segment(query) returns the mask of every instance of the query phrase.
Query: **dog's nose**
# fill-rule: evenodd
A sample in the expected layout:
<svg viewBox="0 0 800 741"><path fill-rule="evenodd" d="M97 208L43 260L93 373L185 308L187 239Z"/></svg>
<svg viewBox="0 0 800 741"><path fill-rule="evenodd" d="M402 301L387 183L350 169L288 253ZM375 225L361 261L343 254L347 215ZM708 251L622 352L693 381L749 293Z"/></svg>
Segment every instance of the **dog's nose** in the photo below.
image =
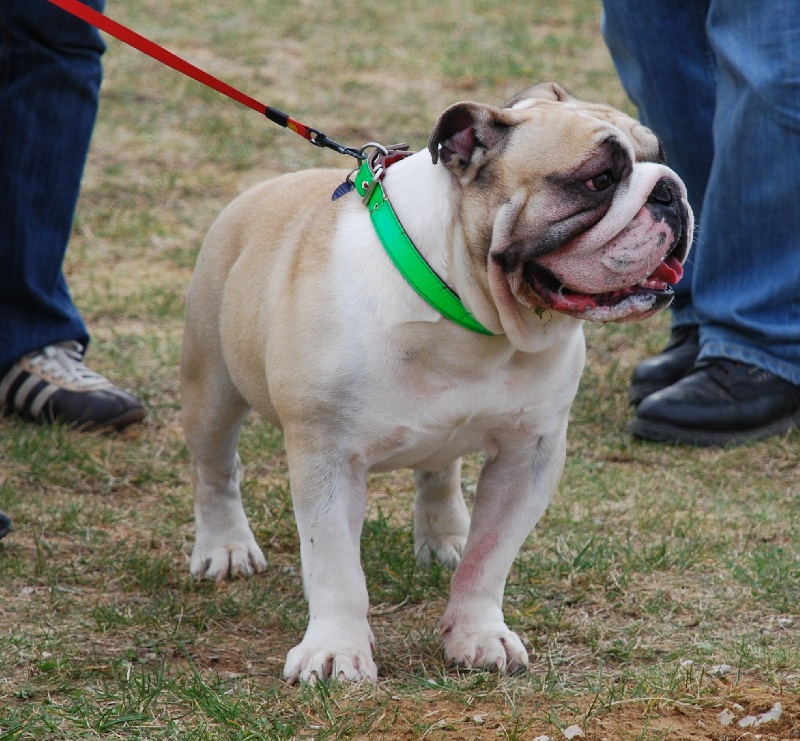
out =
<svg viewBox="0 0 800 741"><path fill-rule="evenodd" d="M676 184L668 178L663 178L658 181L648 197L647 203L663 205L667 206L673 203L679 196L679 192Z"/></svg>

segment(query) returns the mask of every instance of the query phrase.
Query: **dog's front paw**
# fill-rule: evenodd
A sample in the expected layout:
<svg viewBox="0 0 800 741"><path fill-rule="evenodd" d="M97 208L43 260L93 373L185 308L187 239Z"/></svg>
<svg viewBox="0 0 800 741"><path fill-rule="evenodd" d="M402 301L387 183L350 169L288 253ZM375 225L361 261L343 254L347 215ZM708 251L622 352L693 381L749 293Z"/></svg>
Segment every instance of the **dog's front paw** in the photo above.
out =
<svg viewBox="0 0 800 741"><path fill-rule="evenodd" d="M247 577L266 571L267 562L253 535L248 529L246 533L241 532L230 538L218 536L204 537L198 536L191 558L190 569L192 575L197 578L213 580L218 582L239 577Z"/></svg>
<svg viewBox="0 0 800 741"><path fill-rule="evenodd" d="M308 635L300 644L289 651L283 672L284 679L291 685L301 682L314 683L319 680L331 679L341 681L368 682L377 683L377 667L372 658L372 650L374 642L371 631L367 628L368 636L364 639L351 637L350 641L344 631L333 633L336 637L328 641L323 641Z"/></svg>
<svg viewBox="0 0 800 741"><path fill-rule="evenodd" d="M502 619L498 621L475 623L467 620L456 623L448 621L446 617L442 620L442 632L446 658L457 666L469 669L483 669L509 674L525 671L528 665L528 654L519 637L505 625Z"/></svg>

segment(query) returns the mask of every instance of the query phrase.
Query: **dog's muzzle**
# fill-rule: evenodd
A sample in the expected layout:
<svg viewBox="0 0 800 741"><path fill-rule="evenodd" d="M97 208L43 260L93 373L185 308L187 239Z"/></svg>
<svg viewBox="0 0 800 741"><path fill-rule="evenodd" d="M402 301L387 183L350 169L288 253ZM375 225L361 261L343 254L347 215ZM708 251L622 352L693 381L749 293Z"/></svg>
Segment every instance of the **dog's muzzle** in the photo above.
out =
<svg viewBox="0 0 800 741"><path fill-rule="evenodd" d="M673 285L679 282L683 274L683 263L687 256L690 243L689 225L691 221L688 208L683 198L678 184L668 178L663 178L657 182L637 218L648 218L663 229L652 249L657 251L667 239L666 231L672 235L672 247L664 254L656 268L629 285L605 292L590 293L571 287L534 258L524 263L522 276L528 287L541 301L544 308L582 318L604 321L614 321L637 318L654 313L668 306L674 298Z"/></svg>

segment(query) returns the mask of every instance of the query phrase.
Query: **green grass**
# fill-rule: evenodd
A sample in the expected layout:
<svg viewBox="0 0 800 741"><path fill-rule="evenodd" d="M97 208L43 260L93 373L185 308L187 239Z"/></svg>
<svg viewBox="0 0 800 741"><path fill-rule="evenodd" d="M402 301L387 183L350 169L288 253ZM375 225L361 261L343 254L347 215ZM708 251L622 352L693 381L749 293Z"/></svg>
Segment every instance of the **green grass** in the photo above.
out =
<svg viewBox="0 0 800 741"><path fill-rule="evenodd" d="M530 739L578 724L589 739L733 739L745 731L719 726L718 713L737 704L756 715L782 701L783 719L763 728L766 739L800 736L800 475L798 434L732 450L673 449L633 442L627 434L626 384L634 364L666 342L666 316L641 324L587 326L588 362L573 412L566 469L557 497L517 558L506 588L506 619L529 642L531 672L510 678L453 670L444 663L437 626L447 598L449 572L419 568L412 555L413 479L407 471L372 477L363 549L380 673L378 686L286 687L280 679L285 654L303 635L306 611L281 435L255 418L246 423L239 450L245 463L243 493L254 531L270 562L265 575L219 587L189 579L193 519L187 451L180 430L177 372L185 291L202 237L220 209L246 186L286 171L322 165L348 168L352 162L325 151L112 40L109 44L103 100L66 267L72 291L93 332L89 363L145 400L146 423L117 436L88 435L0 419L0 507L12 515L16 529L0 546L0 739ZM186 0L139 0L109 7L111 15L247 92L348 144L404 140L421 149L440 110L461 98L498 103L536 82L555 78L583 97L629 109L601 40L597 0L444 3L335 0L324 4L247 0L202 5ZM464 467L464 489L473 491L481 460L472 457Z"/></svg>

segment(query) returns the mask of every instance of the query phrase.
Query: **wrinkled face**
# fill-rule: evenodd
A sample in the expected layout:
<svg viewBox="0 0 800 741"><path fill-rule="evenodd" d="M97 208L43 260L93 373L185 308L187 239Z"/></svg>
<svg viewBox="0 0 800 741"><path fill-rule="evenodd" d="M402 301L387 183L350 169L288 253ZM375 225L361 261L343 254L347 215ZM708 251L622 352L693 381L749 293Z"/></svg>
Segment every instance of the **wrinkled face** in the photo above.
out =
<svg viewBox="0 0 800 741"><path fill-rule="evenodd" d="M454 174L462 201L462 229L470 258L488 270L488 287L501 316L528 311L555 311L583 319L614 321L644 318L670 304L673 295L670 286L679 280L692 237L693 219L682 181L665 165L657 138L647 129L615 109L574 100L553 84L531 89L500 110L468 103L455 105L443 114L429 144L432 152Z"/></svg>

